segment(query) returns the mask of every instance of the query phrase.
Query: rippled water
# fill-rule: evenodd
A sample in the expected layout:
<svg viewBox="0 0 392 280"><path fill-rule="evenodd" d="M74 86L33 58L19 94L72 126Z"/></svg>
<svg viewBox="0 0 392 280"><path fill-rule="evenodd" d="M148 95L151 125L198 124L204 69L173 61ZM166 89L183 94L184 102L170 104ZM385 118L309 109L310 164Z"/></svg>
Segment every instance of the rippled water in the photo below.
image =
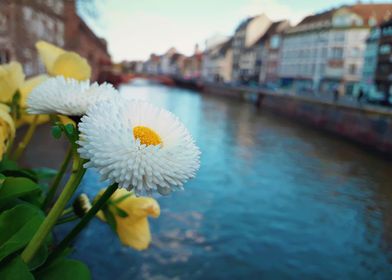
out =
<svg viewBox="0 0 392 280"><path fill-rule="evenodd" d="M85 261L92 270L95 279L312 279L392 279L392 201L391 166L389 162L336 138L264 112L247 103L195 93L191 91L149 84L140 80L132 85L123 86L120 91L126 96L149 100L172 111L179 116L190 129L202 151L202 165L197 177L186 185L186 190L158 200L162 209L161 218L151 221L153 240L150 250L139 252L122 247L107 225L95 220L81 236L74 256ZM96 174L89 172L82 188L91 196L95 194L99 184Z"/></svg>

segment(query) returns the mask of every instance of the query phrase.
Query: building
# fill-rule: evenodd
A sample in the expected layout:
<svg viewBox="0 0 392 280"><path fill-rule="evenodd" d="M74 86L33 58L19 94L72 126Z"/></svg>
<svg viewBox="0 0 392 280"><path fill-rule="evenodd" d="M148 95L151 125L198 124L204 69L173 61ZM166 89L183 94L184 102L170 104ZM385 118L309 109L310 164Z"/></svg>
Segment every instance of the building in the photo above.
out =
<svg viewBox="0 0 392 280"><path fill-rule="evenodd" d="M167 52L162 55L161 55L159 63L160 63L159 70L159 74L170 75L171 70L172 66L172 56L173 56L179 52L173 47L171 47Z"/></svg>
<svg viewBox="0 0 392 280"><path fill-rule="evenodd" d="M375 81L378 91L384 95L384 102L387 104L392 104L392 19L380 25L381 31L379 41L378 56L376 70Z"/></svg>
<svg viewBox="0 0 392 280"><path fill-rule="evenodd" d="M257 44L259 49L256 56L256 64L259 69L257 70L258 74L258 80L260 84L268 85L269 84L278 84L279 82L278 69L283 32L290 27L290 23L286 19L281 21L273 22L263 36L259 39Z"/></svg>
<svg viewBox="0 0 392 280"><path fill-rule="evenodd" d="M271 24L271 20L264 14L263 14L246 19L237 27L234 33L232 46L233 50L233 56L232 79L235 82L242 83L257 82L259 76L257 72L256 57L258 50L257 42L264 34Z"/></svg>
<svg viewBox="0 0 392 280"><path fill-rule="evenodd" d="M160 73L161 73L160 67L161 63L160 64L161 57L155 54L151 54L148 60L144 62L143 68L143 72L147 73L148 74L156 75Z"/></svg>
<svg viewBox="0 0 392 280"><path fill-rule="evenodd" d="M372 27L376 26L392 13L392 4L358 4L348 6L344 6L306 17L296 26L288 29L284 34L279 69L279 74L282 85L298 91L312 91L331 92L337 88L348 94L352 93L354 87L361 79L367 38Z"/></svg>
<svg viewBox="0 0 392 280"><path fill-rule="evenodd" d="M92 68L92 80L98 80L100 73L107 71L111 64L111 58L107 49L107 44L105 40L98 37L78 15L76 9L75 0L66 0L64 9L65 19L65 30L64 34L65 44L65 48L76 52L87 59Z"/></svg>
<svg viewBox="0 0 392 280"><path fill-rule="evenodd" d="M0 0L0 63L7 63L12 60L22 63L26 76L34 75L44 71L44 67L40 61L38 54L35 48L35 43L39 40L44 40L61 47L64 47L64 32L65 28L64 19L64 0L50 0L44 1L32 0L28 1L18 0Z"/></svg>
<svg viewBox="0 0 392 280"><path fill-rule="evenodd" d="M197 80L201 79L202 63L203 54L202 53L199 49L198 45L196 43L195 47L194 54L189 57L185 58L183 67L182 76L186 79Z"/></svg>
<svg viewBox="0 0 392 280"><path fill-rule="evenodd" d="M377 26L372 28L366 41L366 47L364 55L364 63L362 71L362 76L360 84L357 91L361 90L368 95L375 95L376 89L374 79L377 66L378 51L380 35L381 31L379 26Z"/></svg>
<svg viewBox="0 0 392 280"><path fill-rule="evenodd" d="M202 67L202 80L209 82L222 82L227 83L231 81L232 75L233 54L232 45L232 39L229 39L224 42L221 42L215 45L210 46L203 54Z"/></svg>
<svg viewBox="0 0 392 280"><path fill-rule="evenodd" d="M174 53L170 60L169 71L169 73L168 74L175 77L182 77L184 72L184 66L186 58L186 56L180 53Z"/></svg>
<svg viewBox="0 0 392 280"><path fill-rule="evenodd" d="M87 58L93 70L92 79L96 80L99 74L105 66L110 66L110 57L107 51L106 42L102 39L97 37L80 17L76 13L75 0L48 0L44 1L36 0L0 0L0 63L6 63L12 60L18 61L23 65L26 76L30 76L45 72L44 66L41 62L35 47L35 43L39 40L43 40L68 50L72 50Z"/></svg>

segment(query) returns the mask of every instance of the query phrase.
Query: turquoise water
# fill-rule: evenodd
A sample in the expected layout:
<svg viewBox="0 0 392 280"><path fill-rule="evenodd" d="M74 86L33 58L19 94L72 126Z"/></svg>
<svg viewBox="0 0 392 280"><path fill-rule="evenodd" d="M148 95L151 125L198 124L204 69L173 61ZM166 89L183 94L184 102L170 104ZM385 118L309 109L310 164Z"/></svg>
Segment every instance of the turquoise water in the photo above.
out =
<svg viewBox="0 0 392 280"><path fill-rule="evenodd" d="M154 238L149 250L141 252L122 247L107 225L95 220L80 237L74 256L85 261L93 272L94 279L335 279L392 279L392 186L390 178L392 172L391 163L343 141L259 110L254 105L179 89L149 84L141 80L133 84L123 86L120 92L129 97L148 100L172 111L179 116L191 131L202 151L202 165L197 177L185 186L185 191L177 192L167 197L158 197L162 211L161 218L149 220ZM81 189L93 197L102 184L98 183L98 176L93 172L89 171Z"/></svg>

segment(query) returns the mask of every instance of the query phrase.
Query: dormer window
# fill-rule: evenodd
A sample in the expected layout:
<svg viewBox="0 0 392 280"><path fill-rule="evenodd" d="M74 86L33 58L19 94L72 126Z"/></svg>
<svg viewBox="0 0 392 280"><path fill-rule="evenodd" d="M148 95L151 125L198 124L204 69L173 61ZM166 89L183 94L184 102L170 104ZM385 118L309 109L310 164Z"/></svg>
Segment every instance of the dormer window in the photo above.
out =
<svg viewBox="0 0 392 280"><path fill-rule="evenodd" d="M370 17L372 18L369 18L368 23L369 26L376 26L377 24L377 22L375 18L374 17Z"/></svg>

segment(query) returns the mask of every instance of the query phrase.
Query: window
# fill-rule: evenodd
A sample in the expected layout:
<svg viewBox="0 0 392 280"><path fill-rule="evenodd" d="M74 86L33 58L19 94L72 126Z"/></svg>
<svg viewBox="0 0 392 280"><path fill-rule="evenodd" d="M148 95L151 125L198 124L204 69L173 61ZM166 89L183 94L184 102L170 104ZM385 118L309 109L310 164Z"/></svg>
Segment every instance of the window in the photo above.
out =
<svg viewBox="0 0 392 280"><path fill-rule="evenodd" d="M343 57L343 48L339 47L336 47L332 48L332 58L335 59L342 59Z"/></svg>
<svg viewBox="0 0 392 280"><path fill-rule="evenodd" d="M0 31L6 31L7 25L7 16L0 11Z"/></svg>
<svg viewBox="0 0 392 280"><path fill-rule="evenodd" d="M270 47L273 49L275 49L279 47L280 43L280 37L279 35L276 35L272 36L270 43Z"/></svg>
<svg viewBox="0 0 392 280"><path fill-rule="evenodd" d="M385 44L383 45L381 45L379 49L379 53L383 55L391 53L391 45Z"/></svg>
<svg viewBox="0 0 392 280"><path fill-rule="evenodd" d="M338 31L340 32L336 32L334 35L334 41L339 42L343 42L345 39L345 32L343 31Z"/></svg>
<svg viewBox="0 0 392 280"><path fill-rule="evenodd" d="M354 47L351 51L351 55L354 57L359 57L360 55L360 49L358 47Z"/></svg>
<svg viewBox="0 0 392 280"><path fill-rule="evenodd" d="M349 74L352 75L356 75L357 73L357 65L355 64L350 64L349 67Z"/></svg>
<svg viewBox="0 0 392 280"><path fill-rule="evenodd" d="M0 50L0 64L8 63L10 60L10 55L8 50Z"/></svg>

